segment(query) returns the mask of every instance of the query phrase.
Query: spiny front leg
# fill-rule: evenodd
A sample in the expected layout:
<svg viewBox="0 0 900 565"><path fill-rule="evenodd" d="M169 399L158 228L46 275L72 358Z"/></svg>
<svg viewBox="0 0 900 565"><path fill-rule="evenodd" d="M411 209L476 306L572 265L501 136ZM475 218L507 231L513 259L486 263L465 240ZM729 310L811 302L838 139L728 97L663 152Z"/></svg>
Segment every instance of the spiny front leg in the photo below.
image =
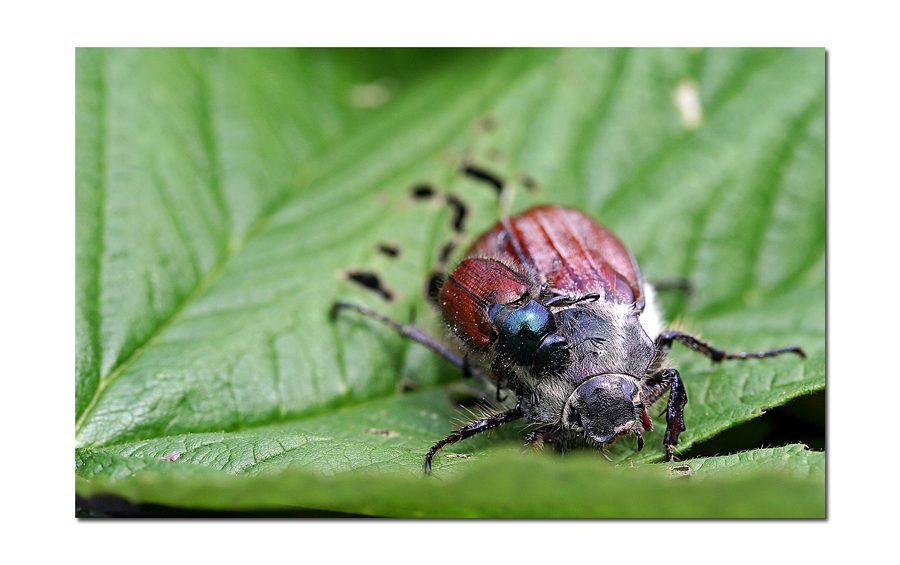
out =
<svg viewBox="0 0 900 565"><path fill-rule="evenodd" d="M443 439L435 443L428 452L425 458L424 469L426 474L430 474L434 455L444 446L455 443L473 436L479 433L496 428L506 423L514 421L523 417L524 413L518 403L514 408L504 411L460 427L457 431Z"/></svg>
<svg viewBox="0 0 900 565"><path fill-rule="evenodd" d="M657 399L666 391L670 392L667 404L666 413L667 426L664 438L667 461L674 461L674 446L678 445L679 434L686 430L683 417L684 408L688 401L685 387L677 370L670 368L666 368L648 377L644 384L648 393L646 402L647 406Z"/></svg>

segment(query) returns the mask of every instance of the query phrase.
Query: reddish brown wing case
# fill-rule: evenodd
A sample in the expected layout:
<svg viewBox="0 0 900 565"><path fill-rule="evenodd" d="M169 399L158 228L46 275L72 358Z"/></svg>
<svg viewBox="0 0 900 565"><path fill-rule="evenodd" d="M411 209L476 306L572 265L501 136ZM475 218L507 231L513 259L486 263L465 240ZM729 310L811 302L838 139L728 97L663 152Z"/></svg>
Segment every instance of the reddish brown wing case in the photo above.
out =
<svg viewBox="0 0 900 565"><path fill-rule="evenodd" d="M513 266L521 265L525 271L550 282L552 293L572 297L595 294L620 303L636 303L640 309L644 305L643 284L639 268L633 256L611 232L581 212L553 205L546 205L533 208L497 224L474 243L468 253L467 257L491 257Z"/></svg>
<svg viewBox="0 0 900 565"><path fill-rule="evenodd" d="M501 262L491 259L476 258L463 260L448 277L438 294L438 301L450 326L456 334L470 345L478 349L485 349L490 346L493 330L488 315L489 308L496 304L507 304L521 300L529 291L528 280Z"/></svg>

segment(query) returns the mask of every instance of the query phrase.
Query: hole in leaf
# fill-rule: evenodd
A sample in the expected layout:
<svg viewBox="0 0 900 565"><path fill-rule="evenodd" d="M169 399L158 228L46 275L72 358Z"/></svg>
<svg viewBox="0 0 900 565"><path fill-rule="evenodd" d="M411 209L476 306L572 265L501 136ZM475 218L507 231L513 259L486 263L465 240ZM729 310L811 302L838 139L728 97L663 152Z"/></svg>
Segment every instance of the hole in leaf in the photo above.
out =
<svg viewBox="0 0 900 565"><path fill-rule="evenodd" d="M453 228L458 233L463 232L465 219L468 213L468 210L464 203L457 197L453 195L447 195L447 202L454 210L454 218L452 222Z"/></svg>
<svg viewBox="0 0 900 565"><path fill-rule="evenodd" d="M474 165L466 165L462 171L464 174L472 178L491 185L498 193L501 193L503 188L503 181L497 176L481 168Z"/></svg>
<svg viewBox="0 0 900 565"><path fill-rule="evenodd" d="M360 285L365 288L373 291L380 295L386 300L390 301L393 300L393 293L383 286L379 278L376 274L369 272L358 271L348 273L348 279Z"/></svg>
<svg viewBox="0 0 900 565"><path fill-rule="evenodd" d="M426 289L426 296L429 301L437 306L439 292L443 285L445 277L444 273L434 272L430 275Z"/></svg>
<svg viewBox="0 0 900 565"><path fill-rule="evenodd" d="M415 185L411 191L411 194L414 199L420 200L424 200L432 198L435 194L434 188L429 185L425 184Z"/></svg>
<svg viewBox="0 0 900 565"><path fill-rule="evenodd" d="M456 247L456 242L451 241L443 246L439 254L439 262L441 265L445 265L449 259Z"/></svg>
<svg viewBox="0 0 900 565"><path fill-rule="evenodd" d="M381 253L389 257L394 258L398 257L401 251L399 246L391 244L385 243L381 243L377 246L377 250Z"/></svg>

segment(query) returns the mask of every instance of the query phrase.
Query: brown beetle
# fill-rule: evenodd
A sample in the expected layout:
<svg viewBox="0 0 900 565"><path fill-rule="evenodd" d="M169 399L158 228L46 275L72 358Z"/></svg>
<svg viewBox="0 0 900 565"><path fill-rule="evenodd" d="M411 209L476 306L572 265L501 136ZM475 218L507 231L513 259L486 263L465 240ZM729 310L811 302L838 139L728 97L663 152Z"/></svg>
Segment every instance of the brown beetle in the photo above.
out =
<svg viewBox="0 0 900 565"><path fill-rule="evenodd" d="M334 311L349 307L386 323L401 333L427 346L469 372L471 363L490 369L488 374L498 388L510 389L517 398L516 406L462 426L457 431L434 444L425 457L425 470L429 473L434 455L444 446L525 417L539 426L526 438L529 445L552 443L562 446L591 445L601 448L621 435L635 434L639 451L643 446L643 433L652 427L647 409L668 390L664 443L667 460L672 461L680 433L685 430L683 414L688 397L678 371L665 365L666 354L676 340L714 360L768 357L791 351L805 358L802 350L795 346L754 353L728 353L681 331L664 331L652 287L644 282L634 257L612 233L577 210L546 204L501 221L475 241L460 264L447 277L438 293L438 303L450 328L469 349L464 357L412 325L402 325L363 306L338 302Z"/></svg>

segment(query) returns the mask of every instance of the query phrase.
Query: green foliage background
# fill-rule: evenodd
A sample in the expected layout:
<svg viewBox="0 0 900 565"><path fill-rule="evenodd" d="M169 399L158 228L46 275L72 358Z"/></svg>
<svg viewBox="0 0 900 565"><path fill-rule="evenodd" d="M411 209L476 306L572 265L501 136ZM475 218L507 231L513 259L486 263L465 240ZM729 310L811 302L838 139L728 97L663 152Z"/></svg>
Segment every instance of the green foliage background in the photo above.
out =
<svg viewBox="0 0 900 565"><path fill-rule="evenodd" d="M648 280L689 278L696 292L663 297L670 317L731 351L799 344L810 354L713 366L687 350L672 353L690 394L682 449L825 385L825 54L823 49L259 50L79 49L76 58L76 491L84 497L111 492L135 502L214 510L283 509L312 514L325 511L388 516L511 517L825 516L825 454L794 445L688 461L690 473L661 463L661 419L639 454L628 440L613 446L613 465L593 454L520 453L521 425L455 445L436 461L435 481L420 478L423 452L464 416L449 399L461 376L455 368L370 320L347 313L332 323L327 314L335 299L353 300L440 332L440 323L423 299L423 286L453 228L443 195L453 193L469 203L468 235L491 226L501 211L492 189L458 173L462 162L474 162L505 178L513 189L510 212L544 201L576 206L611 227L636 255ZM345 280L350 269L376 271L397 298L389 302ZM703 112L699 125L686 122L673 97L679 87L697 91ZM438 189L441 198L416 202L409 191L422 183ZM377 252L379 242L400 247L396 259Z"/></svg>

